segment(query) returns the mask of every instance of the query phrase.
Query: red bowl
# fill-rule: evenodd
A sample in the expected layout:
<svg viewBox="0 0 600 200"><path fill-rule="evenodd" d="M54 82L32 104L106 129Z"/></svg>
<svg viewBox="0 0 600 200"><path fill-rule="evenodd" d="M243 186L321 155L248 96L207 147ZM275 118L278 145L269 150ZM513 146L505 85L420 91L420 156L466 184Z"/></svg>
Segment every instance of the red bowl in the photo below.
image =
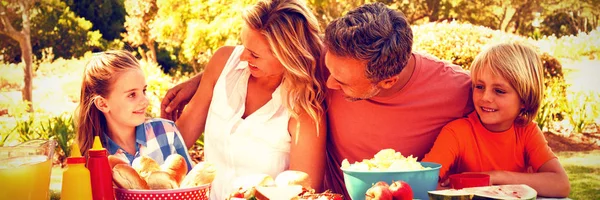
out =
<svg viewBox="0 0 600 200"><path fill-rule="evenodd" d="M459 189L471 187L489 186L490 184L490 176L487 174L454 174L449 176L451 187L455 189Z"/></svg>
<svg viewBox="0 0 600 200"><path fill-rule="evenodd" d="M158 200L208 200L210 196L210 184L206 184L197 187L185 188L178 189L158 190L130 190L119 188L115 188L115 194L116 200L145 200L149 199Z"/></svg>

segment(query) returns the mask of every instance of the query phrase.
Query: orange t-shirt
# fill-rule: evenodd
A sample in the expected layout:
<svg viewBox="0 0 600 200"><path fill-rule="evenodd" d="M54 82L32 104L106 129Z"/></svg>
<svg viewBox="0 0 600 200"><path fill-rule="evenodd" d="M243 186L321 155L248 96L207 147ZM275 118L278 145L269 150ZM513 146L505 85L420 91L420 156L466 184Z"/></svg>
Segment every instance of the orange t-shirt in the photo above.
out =
<svg viewBox="0 0 600 200"><path fill-rule="evenodd" d="M556 157L548 145L541 131L535 123L531 122L524 126L513 125L509 130L502 132L489 132L481 123L476 112L472 112L467 118L459 119L447 124L442 130L435 142L433 147L430 152L426 155L422 161L430 162L434 162L442 164L440 171L441 180L444 180L448 175L457 173L468 172L479 172L499 170L518 172L527 172L527 168L531 166L535 172L544 164L548 161Z"/></svg>

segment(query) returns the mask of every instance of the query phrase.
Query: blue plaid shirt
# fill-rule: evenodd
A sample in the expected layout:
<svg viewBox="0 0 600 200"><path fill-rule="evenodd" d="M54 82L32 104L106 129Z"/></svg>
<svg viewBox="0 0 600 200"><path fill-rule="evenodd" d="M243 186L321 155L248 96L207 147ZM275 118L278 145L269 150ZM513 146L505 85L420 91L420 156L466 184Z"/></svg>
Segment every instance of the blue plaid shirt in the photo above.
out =
<svg viewBox="0 0 600 200"><path fill-rule="evenodd" d="M131 165L134 159L142 155L148 156L155 160L159 165L163 164L167 157L172 154L178 154L184 157L188 167L188 172L193 167L186 147L181 135L174 122L169 120L158 118L154 118L146 121L142 124L135 127L136 139L136 150L135 155L131 155L123 149L108 137L106 137L107 144L104 145L110 154L120 157L123 159L126 158Z"/></svg>

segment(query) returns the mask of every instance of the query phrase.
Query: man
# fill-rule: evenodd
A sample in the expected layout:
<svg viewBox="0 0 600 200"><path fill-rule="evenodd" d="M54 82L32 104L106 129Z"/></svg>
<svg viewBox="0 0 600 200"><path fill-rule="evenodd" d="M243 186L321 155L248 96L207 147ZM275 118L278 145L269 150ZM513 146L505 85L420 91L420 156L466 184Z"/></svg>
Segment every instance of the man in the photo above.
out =
<svg viewBox="0 0 600 200"><path fill-rule="evenodd" d="M342 159L348 159L351 163L371 158L381 149L392 148L406 156L412 155L421 159L429 150L443 126L450 121L465 116L473 110L470 99L471 85L470 78L466 71L457 66L443 62L431 57L412 52L412 31L404 15L397 11L387 8L382 2L364 5L350 11L346 15L331 22L326 28L324 41L327 49L324 62L330 73L327 83L328 91L327 105L328 120L327 165L324 189L329 189L347 196L340 167ZM163 117L172 118L181 108L180 102L190 98L193 92L187 91L181 84L169 91L162 103ZM198 76L189 81L190 85L199 80Z"/></svg>

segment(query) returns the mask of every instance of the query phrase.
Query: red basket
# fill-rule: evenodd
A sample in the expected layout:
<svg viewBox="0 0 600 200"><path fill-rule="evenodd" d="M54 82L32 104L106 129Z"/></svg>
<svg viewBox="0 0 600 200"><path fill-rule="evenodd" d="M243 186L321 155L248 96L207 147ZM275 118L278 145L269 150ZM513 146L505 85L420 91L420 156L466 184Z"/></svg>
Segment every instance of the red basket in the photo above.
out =
<svg viewBox="0 0 600 200"><path fill-rule="evenodd" d="M197 187L185 188L178 189L158 190L126 190L128 189L115 188L115 196L117 200L145 200L149 199L158 200L208 200L210 195L210 184L206 184Z"/></svg>

